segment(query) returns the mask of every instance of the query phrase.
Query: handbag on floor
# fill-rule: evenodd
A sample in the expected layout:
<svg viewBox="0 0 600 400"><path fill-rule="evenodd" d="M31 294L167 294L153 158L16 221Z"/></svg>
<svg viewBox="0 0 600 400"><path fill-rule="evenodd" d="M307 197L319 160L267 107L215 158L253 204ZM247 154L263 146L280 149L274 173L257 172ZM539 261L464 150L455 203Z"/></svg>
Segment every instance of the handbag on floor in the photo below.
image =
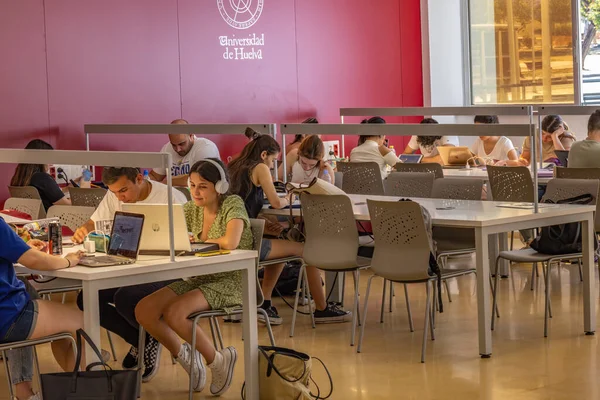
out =
<svg viewBox="0 0 600 400"><path fill-rule="evenodd" d="M333 384L331 376L323 362L319 359L294 350L280 347L259 346L259 399L264 400L323 400L329 398L333 392ZM312 360L317 360L324 368L328 376L330 383L330 391L326 396L322 396L319 387L312 378ZM312 393L309 387L311 380L317 389L317 394ZM242 390L242 398L245 399L245 384Z"/></svg>
<svg viewBox="0 0 600 400"><path fill-rule="evenodd" d="M84 372L79 371L82 356L83 338L87 342L99 358L102 359L100 351L86 333L81 328L77 333L77 358L75 367L73 372L41 374L42 396L43 400L137 400L138 370L112 370L106 363L100 362L89 364ZM90 369L101 365L105 370L91 371Z"/></svg>

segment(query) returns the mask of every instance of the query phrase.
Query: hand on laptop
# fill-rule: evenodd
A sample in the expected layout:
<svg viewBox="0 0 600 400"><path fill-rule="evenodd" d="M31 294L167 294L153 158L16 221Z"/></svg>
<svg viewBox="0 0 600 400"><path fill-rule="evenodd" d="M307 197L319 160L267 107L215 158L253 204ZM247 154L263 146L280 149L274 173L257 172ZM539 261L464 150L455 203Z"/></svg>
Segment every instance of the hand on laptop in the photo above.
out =
<svg viewBox="0 0 600 400"><path fill-rule="evenodd" d="M82 244L89 232L85 226L82 226L76 230L72 238L72 242L78 244Z"/></svg>
<svg viewBox="0 0 600 400"><path fill-rule="evenodd" d="M69 267L73 267L77 265L85 254L83 251L76 251L78 252L70 253L63 258L67 259L70 263Z"/></svg>

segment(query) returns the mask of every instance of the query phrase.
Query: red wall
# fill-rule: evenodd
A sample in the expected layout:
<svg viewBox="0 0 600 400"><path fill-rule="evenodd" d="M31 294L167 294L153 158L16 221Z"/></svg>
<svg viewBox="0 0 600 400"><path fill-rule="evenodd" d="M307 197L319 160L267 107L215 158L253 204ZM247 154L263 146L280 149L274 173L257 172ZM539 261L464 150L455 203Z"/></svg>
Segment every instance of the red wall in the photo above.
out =
<svg viewBox="0 0 600 400"><path fill-rule="evenodd" d="M246 31L232 28L221 18L215 0L104 0L100 2L75 0L20 0L0 3L0 147L22 148L31 138L40 137L63 149L82 149L86 145L82 130L85 123L167 123L182 116L192 122L294 122L315 114L322 122L339 122L339 107L422 106L422 81L419 0L266 0L261 18ZM265 35L262 60L225 60L218 36L243 38L252 33ZM92 149L157 150L166 142L166 137L153 135L137 137L118 136L92 136ZM241 137L213 136L224 157L237 152L245 142ZM6 186L15 167L0 163L0 198L6 198ZM398 138L391 141L399 148L405 142ZM355 142L351 137L347 142L347 152Z"/></svg>

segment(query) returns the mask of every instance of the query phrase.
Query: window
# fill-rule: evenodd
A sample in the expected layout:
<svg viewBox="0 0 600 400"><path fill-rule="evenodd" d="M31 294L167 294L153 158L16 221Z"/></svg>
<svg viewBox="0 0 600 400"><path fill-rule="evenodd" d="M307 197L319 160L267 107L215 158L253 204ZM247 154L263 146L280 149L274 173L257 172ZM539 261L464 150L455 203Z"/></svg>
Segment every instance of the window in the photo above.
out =
<svg viewBox="0 0 600 400"><path fill-rule="evenodd" d="M533 103L574 103L575 83L573 45L573 20L571 0L469 0L471 83L472 104Z"/></svg>

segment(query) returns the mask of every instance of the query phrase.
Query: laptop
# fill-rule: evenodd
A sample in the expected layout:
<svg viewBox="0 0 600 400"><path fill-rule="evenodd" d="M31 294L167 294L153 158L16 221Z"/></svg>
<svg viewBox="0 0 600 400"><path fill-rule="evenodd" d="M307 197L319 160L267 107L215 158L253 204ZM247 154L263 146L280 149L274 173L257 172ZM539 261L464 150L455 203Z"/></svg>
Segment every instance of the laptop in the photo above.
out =
<svg viewBox="0 0 600 400"><path fill-rule="evenodd" d="M562 167L568 167L568 159L569 151L567 150L555 150L555 153Z"/></svg>
<svg viewBox="0 0 600 400"><path fill-rule="evenodd" d="M132 213L141 214L145 216L145 223L141 234L140 255L153 255L166 256L170 254L169 225L168 205L164 204L133 203L121 205L123 210ZM212 243L205 243L191 244L185 219L183 205L179 204L173 204L174 243L175 255L180 256L192 255L210 251L219 250L219 245Z"/></svg>
<svg viewBox="0 0 600 400"><path fill-rule="evenodd" d="M113 224L106 256L87 256L82 258L78 265L89 267L104 267L131 264L135 263L137 259L142 231L144 224L144 215L124 212L116 212L114 217Z"/></svg>
<svg viewBox="0 0 600 400"><path fill-rule="evenodd" d="M470 150L467 146L438 146L437 149L442 160L442 163L445 168L465 168L468 162L473 156Z"/></svg>
<svg viewBox="0 0 600 400"><path fill-rule="evenodd" d="M401 154L399 157L400 161L404 163L420 163L424 155L420 154Z"/></svg>

